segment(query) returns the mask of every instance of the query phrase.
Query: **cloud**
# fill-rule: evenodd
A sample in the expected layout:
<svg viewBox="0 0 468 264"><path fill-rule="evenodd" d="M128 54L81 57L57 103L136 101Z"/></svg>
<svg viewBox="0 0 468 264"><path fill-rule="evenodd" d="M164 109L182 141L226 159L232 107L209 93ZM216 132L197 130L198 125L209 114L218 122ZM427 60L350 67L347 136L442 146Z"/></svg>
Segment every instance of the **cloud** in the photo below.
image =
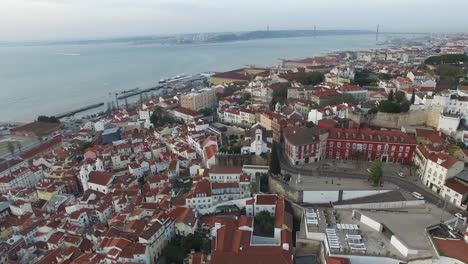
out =
<svg viewBox="0 0 468 264"><path fill-rule="evenodd" d="M211 32L253 30L264 28L268 23L272 29L286 29L311 28L316 25L323 29L333 28L373 29L378 22L384 30L401 31L467 31L468 17L464 14L468 7L468 1L450 0L298 0L279 1L263 0L0 0L0 40L67 38L90 38L116 36L196 32Z"/></svg>

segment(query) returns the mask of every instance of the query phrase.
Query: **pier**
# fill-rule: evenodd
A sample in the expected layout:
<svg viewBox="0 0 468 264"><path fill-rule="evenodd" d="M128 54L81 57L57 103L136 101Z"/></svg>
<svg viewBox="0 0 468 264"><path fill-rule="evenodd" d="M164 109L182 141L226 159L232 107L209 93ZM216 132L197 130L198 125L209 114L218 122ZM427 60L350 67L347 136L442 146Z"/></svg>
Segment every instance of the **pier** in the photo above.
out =
<svg viewBox="0 0 468 264"><path fill-rule="evenodd" d="M82 112L99 107L104 105L104 103L102 102L100 103L94 104L83 107L73 110L63 113L59 114L54 116L59 119L66 117L72 116L78 113Z"/></svg>
<svg viewBox="0 0 468 264"><path fill-rule="evenodd" d="M184 83L189 84L195 81L198 81L206 79L206 77L199 75L194 75L192 76L186 76L188 77L178 79L170 80L166 82L147 89L139 89L131 92L125 93L121 93L117 95L117 99L121 100L122 99L128 98L134 96L145 93L158 90L162 88L171 88L171 85L175 85L177 84Z"/></svg>

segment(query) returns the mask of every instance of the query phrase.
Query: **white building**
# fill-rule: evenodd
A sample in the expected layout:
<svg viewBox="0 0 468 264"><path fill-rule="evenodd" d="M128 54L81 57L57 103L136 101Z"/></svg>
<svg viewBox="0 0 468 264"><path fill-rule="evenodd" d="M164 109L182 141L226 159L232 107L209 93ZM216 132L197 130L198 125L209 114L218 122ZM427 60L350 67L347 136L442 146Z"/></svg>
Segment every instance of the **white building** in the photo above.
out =
<svg viewBox="0 0 468 264"><path fill-rule="evenodd" d="M417 164L418 167L419 165L418 172L422 180L423 184L430 188L435 192L440 193L446 181L454 177L464 170L464 162L458 160L451 156L447 154L441 153L430 153L426 151L420 151L417 153L421 153L423 157L421 163Z"/></svg>
<svg viewBox="0 0 468 264"><path fill-rule="evenodd" d="M454 114L442 114L444 115L440 115L438 124L437 129L438 130L447 135L455 137L455 135L459 126L461 120L459 116Z"/></svg>
<svg viewBox="0 0 468 264"><path fill-rule="evenodd" d="M270 213L271 214L275 214L277 201L278 201L278 196L276 195L262 194L258 194L252 199L247 201L246 204L246 215L249 216L256 216L259 212L266 211Z"/></svg>
<svg viewBox="0 0 468 264"><path fill-rule="evenodd" d="M263 131L260 129L254 129L255 133L254 135L250 137L251 141L250 146L246 146L241 148L241 153L245 154L249 154L260 155L263 153L271 152L271 149L264 138Z"/></svg>
<svg viewBox="0 0 468 264"><path fill-rule="evenodd" d="M468 196L468 182L461 177L458 176L453 178L446 181L444 185L440 194L443 198L461 208L465 210L467 209L467 203L466 203Z"/></svg>
<svg viewBox="0 0 468 264"><path fill-rule="evenodd" d="M239 182L241 174L243 174L242 167L235 167L217 166L213 166L209 172L209 178L210 182Z"/></svg>

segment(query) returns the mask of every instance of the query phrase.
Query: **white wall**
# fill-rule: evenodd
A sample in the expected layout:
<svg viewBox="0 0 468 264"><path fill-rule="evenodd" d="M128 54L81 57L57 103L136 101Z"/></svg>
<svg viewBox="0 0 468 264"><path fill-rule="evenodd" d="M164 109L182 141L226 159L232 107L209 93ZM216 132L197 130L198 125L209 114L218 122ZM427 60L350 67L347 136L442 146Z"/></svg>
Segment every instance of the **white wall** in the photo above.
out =
<svg viewBox="0 0 468 264"><path fill-rule="evenodd" d="M390 240L390 242L402 255L406 257L409 255L417 254L419 252L416 250L412 250L410 249L406 246L394 235L393 235Z"/></svg>
<svg viewBox="0 0 468 264"><path fill-rule="evenodd" d="M348 255L330 255L332 256L349 258L352 264L377 264L375 263L382 264L397 264L401 263L401 260L383 257L366 256Z"/></svg>
<svg viewBox="0 0 468 264"><path fill-rule="evenodd" d="M366 216L361 213L361 217L360 221L364 224L375 230L379 232L381 232L383 227L382 226L380 223Z"/></svg>
<svg viewBox="0 0 468 264"><path fill-rule="evenodd" d="M343 191L343 200L353 199L363 197L389 192L391 190L353 190L351 191Z"/></svg>
<svg viewBox="0 0 468 264"><path fill-rule="evenodd" d="M334 208L341 209L383 209L400 208L417 207L422 206L426 203L425 202L424 200L414 200L410 201L406 201L390 202L376 203L360 204L338 205L334 205Z"/></svg>
<svg viewBox="0 0 468 264"><path fill-rule="evenodd" d="M336 202L338 201L339 191L304 191L303 194L303 201L304 203L317 204L323 203Z"/></svg>

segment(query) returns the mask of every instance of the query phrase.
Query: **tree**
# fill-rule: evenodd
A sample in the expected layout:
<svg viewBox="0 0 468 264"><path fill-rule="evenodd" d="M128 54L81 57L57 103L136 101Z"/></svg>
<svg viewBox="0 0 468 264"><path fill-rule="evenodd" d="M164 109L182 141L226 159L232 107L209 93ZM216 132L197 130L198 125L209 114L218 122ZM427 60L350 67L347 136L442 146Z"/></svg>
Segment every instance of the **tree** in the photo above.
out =
<svg viewBox="0 0 468 264"><path fill-rule="evenodd" d="M377 186L380 181L380 180L383 175L382 163L380 159L376 159L378 160L374 160L372 163L368 177L368 179L373 185Z"/></svg>
<svg viewBox="0 0 468 264"><path fill-rule="evenodd" d="M42 116L38 116L37 120L38 122L55 123L60 123L60 120L54 116L46 116L40 115Z"/></svg>
<svg viewBox="0 0 468 264"><path fill-rule="evenodd" d="M464 62L468 61L468 56L464 54L447 54L443 55L437 56L432 56L425 60L424 64L435 65L447 63L451 64L454 63Z"/></svg>
<svg viewBox="0 0 468 264"><path fill-rule="evenodd" d="M17 141L16 146L20 153L21 153L22 149L22 143L19 141Z"/></svg>
<svg viewBox="0 0 468 264"><path fill-rule="evenodd" d="M82 154L83 153L87 150L86 149L90 148L94 145L93 144L92 142L85 142L83 143L79 146L79 149Z"/></svg>
<svg viewBox="0 0 468 264"><path fill-rule="evenodd" d="M281 168L279 160L277 147L277 143L273 143L272 147L272 151L270 157L270 173L274 174L276 175L281 174Z"/></svg>
<svg viewBox="0 0 468 264"><path fill-rule="evenodd" d="M387 100L385 101L381 101L378 106L378 110L381 112L388 113L400 113L400 106L398 102L392 101Z"/></svg>
<svg viewBox="0 0 468 264"><path fill-rule="evenodd" d="M10 151L11 156L13 156L15 152L15 145L14 147L13 142L9 141L8 140L7 146L9 153Z"/></svg>
<svg viewBox="0 0 468 264"><path fill-rule="evenodd" d="M183 262L185 258L186 254L185 252L180 252L182 251L176 240L171 240L164 249L163 248L162 255L167 258L166 259L167 263L174 263L178 264Z"/></svg>
<svg viewBox="0 0 468 264"><path fill-rule="evenodd" d="M355 74L353 83L358 85L361 86L367 86L372 83L374 82L378 82L379 80L379 76L375 73L371 71L367 70L363 70L361 71L357 71Z"/></svg>
<svg viewBox="0 0 468 264"><path fill-rule="evenodd" d="M323 74L319 72L300 72L296 74L296 81L304 85L315 85L320 83L324 81L324 79L325 79Z"/></svg>
<svg viewBox="0 0 468 264"><path fill-rule="evenodd" d="M393 101L394 99L394 94L393 90L391 90L388 96L388 100L387 98L388 101Z"/></svg>
<svg viewBox="0 0 468 264"><path fill-rule="evenodd" d="M415 90L413 90L410 102L412 104L416 103L415 102Z"/></svg>
<svg viewBox="0 0 468 264"><path fill-rule="evenodd" d="M154 127L159 127L163 126L167 124L181 123L180 121L171 116L165 111L162 108L158 107L154 110L154 111L150 118L150 122L152 123Z"/></svg>
<svg viewBox="0 0 468 264"><path fill-rule="evenodd" d="M398 103L402 103L404 101L408 99L406 99L406 95L405 93L401 91L397 91L395 94L395 98Z"/></svg>
<svg viewBox="0 0 468 264"><path fill-rule="evenodd" d="M269 191L268 183L269 181L269 174L263 174L261 175L260 176L260 191L264 193L270 192Z"/></svg>
<svg viewBox="0 0 468 264"><path fill-rule="evenodd" d="M244 93L240 100L239 101L239 105L241 105L245 103L251 99L251 94L249 93Z"/></svg>
<svg viewBox="0 0 468 264"><path fill-rule="evenodd" d="M407 100L403 101L400 105L400 112L405 113L409 111L410 109L410 105L412 104L408 101Z"/></svg>
<svg viewBox="0 0 468 264"><path fill-rule="evenodd" d="M255 220L254 222L255 224L254 229L254 233L259 235L262 236L273 236L274 234L274 225L275 219L271 213L267 211L256 212Z"/></svg>
<svg viewBox="0 0 468 264"><path fill-rule="evenodd" d="M198 111L201 115L202 113L204 117L212 115L214 111L212 108L205 108Z"/></svg>
<svg viewBox="0 0 468 264"><path fill-rule="evenodd" d="M355 98L352 95L348 94L339 94L341 95L333 96L326 100L322 100L321 104L320 102L320 107L324 107L328 105L335 105L345 103L352 104L356 104L357 102Z"/></svg>
<svg viewBox="0 0 468 264"><path fill-rule="evenodd" d="M274 90L272 94L272 99L271 104L275 105L278 101L279 102L283 104L286 101L287 97L287 91L290 85L289 83L281 83L279 88L275 89Z"/></svg>

